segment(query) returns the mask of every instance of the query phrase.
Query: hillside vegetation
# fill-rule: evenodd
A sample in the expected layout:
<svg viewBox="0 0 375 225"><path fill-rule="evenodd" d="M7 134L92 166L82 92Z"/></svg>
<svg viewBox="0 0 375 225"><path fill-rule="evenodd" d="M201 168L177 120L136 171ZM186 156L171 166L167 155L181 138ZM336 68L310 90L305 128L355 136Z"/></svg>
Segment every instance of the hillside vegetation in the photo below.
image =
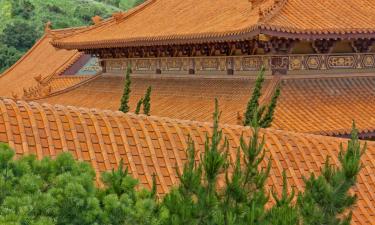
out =
<svg viewBox="0 0 375 225"><path fill-rule="evenodd" d="M127 10L144 1L142 0L54 0L0 0L0 73L17 61L35 42L43 34L45 23L51 20L53 29L81 26L90 24L92 16L99 15L104 18L109 17L113 12Z"/></svg>

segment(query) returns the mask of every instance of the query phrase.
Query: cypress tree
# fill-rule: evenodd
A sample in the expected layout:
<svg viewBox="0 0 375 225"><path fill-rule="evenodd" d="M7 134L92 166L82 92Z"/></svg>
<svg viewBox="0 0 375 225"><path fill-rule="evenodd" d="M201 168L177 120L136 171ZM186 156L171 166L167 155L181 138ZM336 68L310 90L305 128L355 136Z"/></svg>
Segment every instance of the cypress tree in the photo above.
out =
<svg viewBox="0 0 375 225"><path fill-rule="evenodd" d="M143 103L143 98L141 98L138 102L136 107L135 114L137 114L137 116L140 112L141 107Z"/></svg>
<svg viewBox="0 0 375 225"><path fill-rule="evenodd" d="M272 123L274 114L277 104L277 102L281 92L280 87L277 87L268 106L259 106L259 100L261 96L261 92L265 78L264 80L265 67L262 67L257 77L254 89L251 97L247 104L246 113L245 111L243 125L248 126L253 125L252 122L256 122L259 127L264 128L270 127ZM257 121L254 121L254 118L257 118Z"/></svg>
<svg viewBox="0 0 375 225"><path fill-rule="evenodd" d="M129 112L130 108L128 104L129 104L129 100L131 91L131 77L130 79L131 69L129 65L126 72L126 76L125 78L123 94L121 100L121 104L119 110L125 113Z"/></svg>
<svg viewBox="0 0 375 225"><path fill-rule="evenodd" d="M149 116L150 114L151 104L150 100L151 102L151 96L152 88L153 87L149 86L143 99L143 110L144 114Z"/></svg>
<svg viewBox="0 0 375 225"><path fill-rule="evenodd" d="M261 128L267 128L271 126L273 120L273 116L276 108L278 99L280 95L281 89L280 91L280 87L277 87L274 93L270 103L268 107L267 106L267 111L265 115L260 119L259 123Z"/></svg>
<svg viewBox="0 0 375 225"><path fill-rule="evenodd" d="M257 113L259 106L259 99L261 96L261 92L264 81L264 77L265 69L266 68L262 67L256 79L255 87L254 87L251 98L250 99L248 102L246 110L244 117L244 126L249 126L253 120L254 116L255 118L255 113Z"/></svg>

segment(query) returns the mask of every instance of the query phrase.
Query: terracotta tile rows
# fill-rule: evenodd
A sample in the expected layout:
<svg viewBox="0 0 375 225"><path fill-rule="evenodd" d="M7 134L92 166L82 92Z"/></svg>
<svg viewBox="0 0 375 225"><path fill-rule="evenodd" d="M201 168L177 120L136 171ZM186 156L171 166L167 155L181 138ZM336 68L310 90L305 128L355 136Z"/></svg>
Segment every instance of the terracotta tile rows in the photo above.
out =
<svg viewBox="0 0 375 225"><path fill-rule="evenodd" d="M337 78L296 79L291 79L283 80L282 88L282 92L276 112L275 119L273 126L275 128L290 130L300 132L314 133L326 135L337 135L346 134L350 131L352 120L356 121L357 125L363 133L370 133L375 131L375 77L353 77Z"/></svg>
<svg viewBox="0 0 375 225"><path fill-rule="evenodd" d="M54 78L50 80L49 85L51 86L52 90L53 93L58 92L66 89L76 85L87 80L88 79L92 78L92 76L57 76L59 77L54 77Z"/></svg>
<svg viewBox="0 0 375 225"><path fill-rule="evenodd" d="M223 109L222 122L227 123L237 124L237 112L242 112L245 108L254 83L254 78L251 77L233 80L229 79L209 78L164 78L162 77L150 78L139 76L132 78L132 90L130 102L132 112L134 112L138 100L143 97L148 86L153 86L151 113L153 115L182 119L204 121L210 121L215 97L219 99L220 106ZM57 104L116 110L118 109L120 100L123 90L123 78L118 76L111 76L106 74L79 87L66 93L52 97L40 100L40 102L47 102L53 104ZM264 85L267 86L268 82Z"/></svg>
<svg viewBox="0 0 375 225"><path fill-rule="evenodd" d="M93 44L100 44L104 46L111 44L117 45L124 41L130 43L142 40L146 44L150 41L158 39L167 41L173 39L180 38L213 37L217 34L224 34L228 33L237 34L239 30L245 30L256 24L259 18L258 10L258 6L256 10L252 8L252 4L247 0L233 0L229 5L227 0L218 0L214 1L206 0L202 1L196 0L175 1L171 0L150 0L145 7L140 8L130 16L124 15L122 19L112 18L108 21L95 27L90 27L77 34L60 39L55 39L53 44L56 46L61 46L69 48L82 47L89 48L94 47Z"/></svg>
<svg viewBox="0 0 375 225"><path fill-rule="evenodd" d="M319 78L301 78L288 76L267 81L265 85L265 95L261 102L268 102L277 83L282 82L281 96L277 107L273 128L301 132L329 135L340 135L349 133L353 118L362 133L375 132L375 109L373 105L375 101L375 77L361 77L354 74L350 77L339 77L331 78L315 75ZM144 94L146 89L150 84L153 88L151 115L182 119L202 121L210 121L213 108L214 97L218 97L222 112L222 123L238 124L237 113L244 111L255 80L249 78L217 79L193 78L189 79L175 78L156 78L138 77L133 79L132 96L130 100L132 110L134 110L136 103ZM123 78L114 76L103 75L73 90L41 101L56 104L79 106L114 110L118 109L123 87Z"/></svg>
<svg viewBox="0 0 375 225"><path fill-rule="evenodd" d="M199 43L212 41L235 40L241 40L252 37L260 32L273 35L277 32L276 36L297 36L301 34L325 35L335 37L345 34L357 34L367 38L366 34L373 34L375 30L375 19L373 15L375 11L375 2L371 0L267 0L257 1L253 4L247 0L233 0L229 2L225 0L149 0L145 5L129 15L125 13L124 15L118 14L113 18L97 25L89 27L75 34L61 38L56 38L53 43L57 47L68 49L85 49L141 45Z"/></svg>
<svg viewBox="0 0 375 225"><path fill-rule="evenodd" d="M181 169L186 159L185 147L188 135L192 137L198 151L204 149L204 141L206 133L211 133L211 123L205 123L170 119L166 118L138 116L131 114L101 110L50 105L4 99L0 101L0 141L9 143L16 151L18 156L26 154L34 154L39 158L46 156L55 156L62 152L70 152L79 160L85 161L91 164L98 173L116 168L122 158L133 176L139 179L144 186L149 187L152 182L152 175L156 173L159 194L163 195L178 181L175 171L176 166ZM262 131L266 139L266 148L269 152L267 158L273 157L271 176L267 183L281 189L282 182L281 171L286 168L290 185L299 189L303 188L302 176L307 176L311 172L318 172L327 154L331 157L334 163L338 164L337 157L340 143L347 141L344 139L334 138L267 129ZM360 175L355 191L359 198L358 206L354 210L354 224L373 224L375 217L375 195L372 191L375 187L375 179L372 175L375 171L375 144L371 142L363 159L364 167ZM235 156L241 134L247 139L251 136L251 130L242 126L228 125L222 125L224 134L229 140L231 148L229 153L232 161Z"/></svg>
<svg viewBox="0 0 375 225"><path fill-rule="evenodd" d="M74 63L82 54L74 50L70 51L55 49L50 43L52 39L52 34L45 34L19 61L1 75L0 80L0 84L2 87L0 91L0 96L14 97L21 98L23 95L23 88L29 88L38 85L34 78L39 77L45 81L52 78L53 76L61 74L66 69ZM53 31L53 35L71 34L73 29L67 29L63 30L59 30Z"/></svg>

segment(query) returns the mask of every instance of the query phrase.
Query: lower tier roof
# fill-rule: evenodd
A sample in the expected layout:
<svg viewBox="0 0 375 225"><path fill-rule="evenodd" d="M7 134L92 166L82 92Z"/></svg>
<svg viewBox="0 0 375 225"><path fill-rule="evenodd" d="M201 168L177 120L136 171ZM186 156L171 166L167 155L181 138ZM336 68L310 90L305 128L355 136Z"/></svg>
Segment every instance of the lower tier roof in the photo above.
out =
<svg viewBox="0 0 375 225"><path fill-rule="evenodd" d="M53 47L50 43L52 37L48 35L44 35L19 61L1 75L0 80L0 96L14 97L11 95L17 95L19 99L23 94L23 88L28 88L37 84L35 78L42 80L50 77L56 74L58 75L70 66L80 58L82 54L77 51L60 50ZM59 32L63 34L63 31Z"/></svg>
<svg viewBox="0 0 375 225"><path fill-rule="evenodd" d="M157 117L153 116L149 117L102 110L44 104L3 99L0 103L0 141L9 143L15 150L17 155L34 154L40 159L46 156L55 156L62 152L70 152L76 159L90 163L97 173L117 168L122 159L132 175L148 188L152 183L152 174L156 174L158 193L162 195L178 182L175 166L181 170L186 159L186 143L188 136L192 137L198 151L203 151L205 135L212 130L210 123L196 122ZM268 129L264 129L260 131L265 137L266 142L265 147L268 151L266 159L273 158L272 167L268 183L269 187L273 186L280 191L282 187L282 171L286 170L289 184L299 190L303 189L303 176L308 176L311 172L318 173L328 155L334 164L338 164L339 147L341 143L347 143L346 139L335 138ZM375 224L375 179L373 175L375 171L375 143L369 141L367 150L362 159L363 167L356 186L353 190L359 197L358 205L354 208L353 225ZM224 135L228 138L230 149L229 153L231 160L235 158L241 135L248 139L251 135L251 129L246 127L233 125L221 125Z"/></svg>
<svg viewBox="0 0 375 225"><path fill-rule="evenodd" d="M370 134L375 132L375 76L369 75L351 74L346 76L334 77L328 77L324 75L317 75L305 77L291 75L280 77L282 89L272 128L300 132L329 135L333 136L349 134L352 120L355 120L361 132ZM181 119L204 121L210 121L213 108L213 102L215 97L219 98L219 103L223 111L222 122L230 124L240 124L238 116L243 114L254 84L254 78L248 77L210 77L188 77L180 78L176 77L139 75L132 78L132 91L130 101L131 111L134 111L137 102L144 94L148 86L152 86L151 115ZM40 100L40 102L114 110L118 110L123 88L123 77L104 74L84 84L59 95ZM266 79L263 90L265 97L262 102L267 102L275 87L275 82L280 82L278 79Z"/></svg>

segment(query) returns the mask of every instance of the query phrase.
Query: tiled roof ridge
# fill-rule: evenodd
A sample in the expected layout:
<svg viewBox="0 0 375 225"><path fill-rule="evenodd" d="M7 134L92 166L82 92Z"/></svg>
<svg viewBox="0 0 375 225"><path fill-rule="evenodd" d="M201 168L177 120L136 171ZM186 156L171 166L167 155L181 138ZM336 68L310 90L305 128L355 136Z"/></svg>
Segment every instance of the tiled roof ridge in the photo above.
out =
<svg viewBox="0 0 375 225"><path fill-rule="evenodd" d="M8 74L19 64L31 54L33 50L37 48L43 41L47 36L45 33L41 38L37 40L35 44L23 55L20 59L9 68L6 70L1 74L0 73L0 77L2 77Z"/></svg>
<svg viewBox="0 0 375 225"><path fill-rule="evenodd" d="M155 44L156 41L159 44L167 44L173 41L177 44L182 43L203 43L209 41L223 41L223 39L233 41L240 40L247 37L256 35L260 32L258 28L260 25L255 25L243 29L231 31L219 32L194 33L187 35L172 35L149 37L141 37L125 39L120 39L108 41L93 41L74 43L60 43L59 40L61 39L53 39L52 45L58 48L71 49L88 49L92 48L94 44L96 46L94 48L105 47L109 44L113 45L113 47L118 46L122 46L124 43L127 46L136 46L141 45L150 46Z"/></svg>
<svg viewBox="0 0 375 225"><path fill-rule="evenodd" d="M43 82L46 83L50 81L53 78L62 74L63 73L78 60L85 54L81 52L78 52L78 53L74 55L63 64L64 65L53 72L53 73L43 78Z"/></svg>
<svg viewBox="0 0 375 225"><path fill-rule="evenodd" d="M356 28L338 29L332 28L326 29L328 28L314 29L298 29L293 27L276 25L272 25L265 23L260 23L258 27L258 28L261 32L265 32L269 31L270 32L274 31L276 32L280 32L280 35L285 32L285 35L289 34L288 36L302 34L306 35L310 34L335 35L334 37L338 36L336 35L351 34L374 34L375 30L374 28ZM311 39L314 37L306 37L306 39ZM315 39L319 39L321 37L319 37Z"/></svg>
<svg viewBox="0 0 375 225"><path fill-rule="evenodd" d="M74 77L74 78L81 79L81 81L71 86L65 88L61 90L53 91L47 95L43 96L37 96L31 99L27 99L30 100L41 100L46 98L55 96L66 93L79 87L101 76L102 75L101 72L100 72L95 75L86 75L78 76L74 75ZM50 80L49 80L47 85L52 82L59 79L69 79L73 78L73 76L68 76L70 75L62 77L61 76L57 76Z"/></svg>
<svg viewBox="0 0 375 225"><path fill-rule="evenodd" d="M50 37L51 36L53 32L58 33L74 30L78 30L82 28L66 28L64 29L53 30L49 31L52 33L47 33L43 34L41 38L39 38L33 46L15 63L1 74L0 73L0 77L6 76L7 74L11 73L12 70L16 68L18 64L19 64L25 59L32 53L34 49L38 48L39 45L42 44L43 40ZM62 73L77 61L84 53L78 52L74 55L63 64L64 65L53 72L53 73L45 75L46 76L42 77L42 83L46 83L56 75L60 75Z"/></svg>
<svg viewBox="0 0 375 225"><path fill-rule="evenodd" d="M259 21L259 24L261 24L265 23L272 18L277 15L280 10L284 7L288 0L268 0L272 2L267 6L269 7L262 8L262 6L260 6L259 11L261 14Z"/></svg>
<svg viewBox="0 0 375 225"><path fill-rule="evenodd" d="M208 122L191 120L172 118L168 117L156 116L151 115L149 116L142 114L136 114L131 112L127 113L124 113L120 111L116 111L104 109L81 107L71 106L67 105L43 103L39 103L32 100L19 100L3 97L0 96L0 105L2 101L3 102L11 104L22 105L38 105L54 110L60 110L67 109L80 112L91 113L104 114L112 116L125 117L136 119L150 120L157 121L169 122L175 124L180 124L186 126L206 127L211 128L213 124L212 122ZM318 137L322 139L331 140L336 140L336 137L324 136L319 134L309 133L304 133L292 131L273 128L261 128L262 133L268 133L291 134L298 135L306 137ZM244 126L236 124L230 124L220 123L219 126L221 129L225 129L232 128L230 129L252 130L252 128L248 126Z"/></svg>
<svg viewBox="0 0 375 225"><path fill-rule="evenodd" d="M63 65L51 73L46 75L43 77L41 77L41 80L37 81L36 85L32 86L28 88L27 87L23 87L24 92L22 98L26 99L30 99L39 98L41 93L45 93L42 95L47 95L51 94L50 84L53 79L59 76L67 69L71 66L84 55L84 53L78 52L65 61ZM43 90L47 90L48 91L43 91ZM36 76L35 79L37 79Z"/></svg>
<svg viewBox="0 0 375 225"><path fill-rule="evenodd" d="M0 141L8 143L14 149L18 157L22 155L33 154L39 159L47 156L54 157L63 152L69 152L78 160L88 162L98 174L117 168L121 161L128 168L131 175L139 180L141 185L149 188L152 184L152 174L156 175L158 195L165 195L178 181L176 170L181 171L186 160L186 142L189 135L194 141L197 151L204 149L204 142L206 134L212 134L212 123L205 123L131 114L125 114L121 112L36 103L36 102L15 101L8 99L0 99ZM304 185L302 177L307 176L311 173L319 173L327 155L333 164L339 165L337 157L341 143L346 143L347 139L320 136L309 134L302 134L270 129L262 129L260 133L265 135L266 160L273 158L270 176L267 182L268 187L274 186L278 192L282 187L282 171L286 171L289 185L302 191ZM375 208L373 204L375 200L375 193L371 191L375 185L374 170L375 160L372 153L375 148L375 142L368 142L368 150L363 156L364 166L358 178L357 186L353 190L358 196L358 203L354 209L353 224L358 225L373 224ZM233 161L236 157L241 135L248 139L251 135L251 128L233 125L220 125L223 130L223 135L228 137L229 146L228 157Z"/></svg>

